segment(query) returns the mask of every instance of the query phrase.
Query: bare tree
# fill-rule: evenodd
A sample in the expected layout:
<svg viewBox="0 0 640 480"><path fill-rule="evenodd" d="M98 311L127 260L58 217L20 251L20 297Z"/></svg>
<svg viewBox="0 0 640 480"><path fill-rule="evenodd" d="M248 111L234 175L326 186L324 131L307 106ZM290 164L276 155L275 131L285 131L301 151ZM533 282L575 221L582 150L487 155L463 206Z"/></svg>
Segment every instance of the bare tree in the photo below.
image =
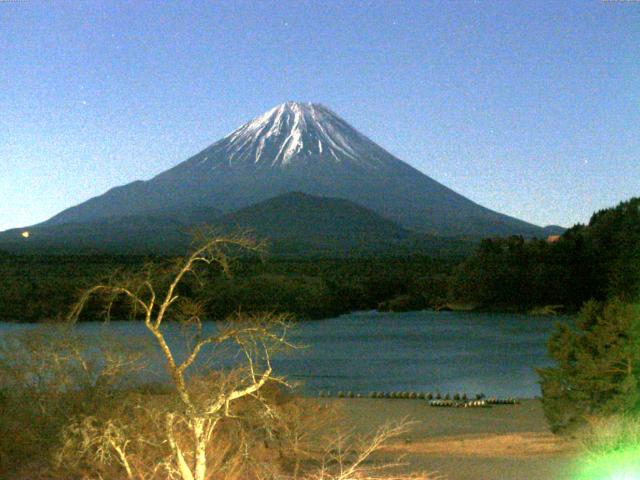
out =
<svg viewBox="0 0 640 480"><path fill-rule="evenodd" d="M97 404L106 408L120 401L122 395L112 395L116 392L125 390L132 380L137 377L143 365L142 359L145 353L145 345L135 341L121 342L107 330L98 335L86 335L65 325L41 325L0 336L0 446L0 478L41 478L31 470L50 461L60 448L60 435L70 422L94 412Z"/></svg>
<svg viewBox="0 0 640 480"><path fill-rule="evenodd" d="M367 441L359 441L352 436L332 433L322 436L322 421L316 418L310 423L305 417L319 412L282 410L265 393L265 386L275 383L286 384L284 380L274 374L271 362L272 355L280 349L295 348L287 339L289 324L287 315L265 314L237 314L212 328L202 322L202 305L190 297L190 288L205 283L204 267L216 266L228 274L231 268L230 259L239 251L261 252L263 246L243 236L207 236L190 255L165 267L147 265L139 273L116 276L85 291L73 309L70 318L75 323L92 296L105 297L107 315L120 299L128 299L131 315L142 320L151 340L159 347L174 395L142 395L124 398L111 415L86 415L70 422L63 433L58 462L66 462L69 457L79 458L76 467L86 469L99 464L105 466L98 477L138 479L165 478L181 480L203 480L241 478L306 478L312 480L349 480L373 478L384 468L398 467L399 463L371 464L371 456L390 439L407 432L408 422L384 427ZM274 465L265 464L248 477L241 466L255 440L241 428L232 434L229 426L243 421L259 425L264 438L279 438L280 450L292 457L292 476L281 471ZM199 375L193 373L199 366L229 354L239 359L242 366L229 371L222 368ZM187 349L184 353L169 341L168 321L179 321L188 335ZM246 406L248 402L260 406L260 415Z"/></svg>
<svg viewBox="0 0 640 480"><path fill-rule="evenodd" d="M115 278L103 284L96 285L84 292L70 315L71 321L76 321L90 298L96 295L106 296L108 312L116 300L123 297L129 301L133 315L142 316L145 327L159 347L178 399L177 408L166 410L163 418L165 439L170 451L170 458L164 465L170 477L185 480L203 480L208 477L207 448L221 419L233 416L231 405L238 400L247 397L260 399L260 390L270 382L285 382L274 374L271 364L271 356L277 349L290 346L286 338L289 325L287 316L274 314L256 315L237 314L209 334L204 334L201 318L201 305L180 294L180 288L188 276L192 276L196 283L202 282L199 272L203 267L218 266L225 274L230 272L230 259L236 251L262 252L262 245L242 235L234 236L210 236L203 239L191 254L163 270L158 270L149 264L139 274ZM243 358L244 367L233 375L219 375L217 384L209 386L205 394L190 385L189 375L198 362L216 352L216 348L224 344L233 344L236 352ZM110 447L129 478L135 478L126 454L127 440L113 424L108 423L108 428L98 443L102 452ZM164 324L170 319L178 319L191 330L191 340L185 355L177 355L175 348L168 343ZM189 431L189 439L178 433L177 429Z"/></svg>
<svg viewBox="0 0 640 480"><path fill-rule="evenodd" d="M304 477L307 480L418 480L444 480L443 477L430 473L423 472L410 474L398 472L406 469L407 465L402 462L402 456L391 461L381 462L374 462L372 457L381 451L393 440L409 432L415 422L403 419L396 423L386 423L378 428L374 434L363 438L358 438L349 433L335 433L324 442L324 447L320 461L319 466Z"/></svg>

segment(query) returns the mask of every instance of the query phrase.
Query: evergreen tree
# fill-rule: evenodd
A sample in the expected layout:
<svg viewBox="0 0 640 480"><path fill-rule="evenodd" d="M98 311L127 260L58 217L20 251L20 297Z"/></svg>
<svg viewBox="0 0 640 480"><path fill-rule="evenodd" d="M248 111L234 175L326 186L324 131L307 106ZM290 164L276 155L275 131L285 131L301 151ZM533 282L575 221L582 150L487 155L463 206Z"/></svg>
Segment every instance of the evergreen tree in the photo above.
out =
<svg viewBox="0 0 640 480"><path fill-rule="evenodd" d="M614 299L604 304L592 300L585 304L574 327L560 325L549 341L549 353L558 364L554 367L538 369L541 380L544 412L554 432L569 431L584 421L587 416L634 412L640 404L640 393L638 388L640 381L640 307Z"/></svg>

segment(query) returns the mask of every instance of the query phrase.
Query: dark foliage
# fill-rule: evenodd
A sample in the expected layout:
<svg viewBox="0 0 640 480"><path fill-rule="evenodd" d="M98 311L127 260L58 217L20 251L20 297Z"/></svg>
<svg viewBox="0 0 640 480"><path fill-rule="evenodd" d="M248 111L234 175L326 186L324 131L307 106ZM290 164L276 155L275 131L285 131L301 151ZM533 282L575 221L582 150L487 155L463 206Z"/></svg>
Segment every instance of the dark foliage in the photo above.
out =
<svg viewBox="0 0 640 480"><path fill-rule="evenodd" d="M639 382L640 378L640 308L616 299L603 303L593 301L587 302L582 309L575 328L560 324L549 342L549 351L557 366L538 370L541 378L544 412L554 432L569 432L582 423L590 416L620 413L636 413L640 402Z"/></svg>
<svg viewBox="0 0 640 480"><path fill-rule="evenodd" d="M320 245L288 244L286 239L272 244L272 256L265 262L248 259L240 259L233 278L225 278L213 270L208 289L199 296L210 318L222 318L239 307L246 311L268 310L292 313L299 318L322 318L357 310L376 309L400 311L442 307L455 303L487 309L524 310L546 305L561 306L560 311L578 311L584 302L592 298L601 301L613 295L629 302L640 294L640 198L594 214L588 226L578 225L565 232L557 242L551 243L544 240L525 240L518 236L483 240L472 255L464 258L460 246L468 243L452 241L448 248L443 238L439 256L417 253L425 250L419 246L393 249L394 255L347 249L344 255L330 256L318 249ZM0 251L0 320L35 321L54 319L64 313L80 291L117 270L126 270L138 267L149 260L171 261L171 257L150 257L127 255L11 255ZM85 315L85 319L96 318L100 305L94 301ZM116 306L113 314L124 311ZM338 249L331 246L330 251L335 254Z"/></svg>
<svg viewBox="0 0 640 480"><path fill-rule="evenodd" d="M590 299L604 300L614 295L626 301L634 300L640 292L640 198L634 198L615 207L595 213L587 226L577 225L565 232L557 242L550 243L544 240L524 241L522 237L514 237L483 240L477 251L457 268L451 282L452 299L475 303L482 306L503 308L508 307L529 308L540 305L559 304L570 310L578 310L583 303Z"/></svg>
<svg viewBox="0 0 640 480"><path fill-rule="evenodd" d="M206 272L208 287L198 293L197 300L203 303L207 317L214 319L224 318L239 308L246 312L268 311L293 313L297 318L324 318L356 310L374 309L398 298L409 295L413 304L420 308L430 307L444 295L447 272L451 271L457 259L433 259L429 257L415 255L395 258L385 257L339 259L272 258L264 262L248 258L238 261L232 277L227 278L214 269ZM121 271L135 270L152 259L140 256L12 256L0 257L3 287L0 291L0 319L7 321L33 321L54 320L65 315L82 290ZM82 316L83 320L100 319L104 305L94 299ZM115 304L110 313L113 319L127 319L127 305ZM182 286L184 294L191 294L198 279L194 278ZM171 262L171 258L155 258L156 263Z"/></svg>
<svg viewBox="0 0 640 480"><path fill-rule="evenodd" d="M125 269L144 263L144 257L124 256L10 256L0 257L0 321L46 321L59 319L65 315L78 296L79 292L93 284L99 279L112 275L115 271ZM94 312L98 306L92 305Z"/></svg>

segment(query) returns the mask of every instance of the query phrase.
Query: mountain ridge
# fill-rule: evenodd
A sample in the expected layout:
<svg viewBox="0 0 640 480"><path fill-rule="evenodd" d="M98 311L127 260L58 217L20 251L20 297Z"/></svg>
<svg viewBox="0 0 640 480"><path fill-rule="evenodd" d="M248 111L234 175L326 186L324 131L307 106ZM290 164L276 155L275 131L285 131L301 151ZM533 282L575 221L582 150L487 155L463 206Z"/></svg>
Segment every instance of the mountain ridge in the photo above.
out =
<svg viewBox="0 0 640 480"><path fill-rule="evenodd" d="M397 158L351 126L334 112L319 104L289 102L278 106L256 117L190 158L146 181L139 181L111 189L104 194L61 212L42 224L47 225L91 221L96 219L131 214L144 214L162 204L175 210L197 204L211 206L227 213L284 193L298 191L313 195L347 199L368 208L406 228L424 233L447 236L469 235L480 236L519 234L527 236L544 236L544 230L540 227L486 208L457 193Z"/></svg>

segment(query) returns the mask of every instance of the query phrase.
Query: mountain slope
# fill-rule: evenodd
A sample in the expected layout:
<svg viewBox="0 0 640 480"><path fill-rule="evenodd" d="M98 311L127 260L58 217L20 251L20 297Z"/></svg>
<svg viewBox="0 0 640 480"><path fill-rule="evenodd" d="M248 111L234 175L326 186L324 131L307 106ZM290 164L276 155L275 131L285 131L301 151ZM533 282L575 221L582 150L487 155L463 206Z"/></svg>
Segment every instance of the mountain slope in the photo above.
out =
<svg viewBox="0 0 640 480"><path fill-rule="evenodd" d="M92 221L102 218L146 213L163 205L175 210L192 205L213 206L227 213L286 192L299 191L314 195L344 198L371 209L409 229L433 234L482 236L516 234L544 236L543 230L539 227L485 208L460 195L398 159L357 131L337 115L321 105L289 102L281 105L254 119L191 158L147 181L139 181L113 189L100 196L64 211L47 221L46 225Z"/></svg>
<svg viewBox="0 0 640 480"><path fill-rule="evenodd" d="M398 255L417 253L438 256L465 255L473 251L474 242L414 233L366 208L344 199L314 196L298 192L292 192L275 197L244 208L223 217L216 224L222 231L247 230L259 238L267 238L270 243L270 252L279 255L321 256Z"/></svg>
<svg viewBox="0 0 640 480"><path fill-rule="evenodd" d="M79 222L49 225L44 224L22 229L12 229L0 233L0 248L13 253L128 253L184 253L191 242L191 231L199 225L215 223L221 215L220 211L207 207L195 207L178 211L154 211L144 214L102 218L89 222ZM30 232L28 239L21 235L26 231Z"/></svg>
<svg viewBox="0 0 640 480"><path fill-rule="evenodd" d="M314 196L298 192L292 192L275 197L242 209L223 217L217 224L229 229L238 228L248 228L258 236L273 239L282 239L323 241L327 240L358 243L372 243L378 241L397 241L406 239L410 236L410 232L391 221L383 218L374 212L347 200Z"/></svg>
<svg viewBox="0 0 640 480"><path fill-rule="evenodd" d="M204 222L220 232L247 231L258 239L265 239L270 243L269 252L276 255L299 256L344 256L422 253L436 256L459 255L470 252L474 244L470 242L416 234L366 208L344 199L312 196L298 192L292 192L266 200L221 217L215 211L203 209L189 215L185 213L180 221L170 218L148 215L143 215L100 219L93 222L38 226L29 229L29 238L22 237L23 229L15 229L0 233L0 250L16 253L138 253L182 254L189 248L192 239L191 232Z"/></svg>
<svg viewBox="0 0 640 480"><path fill-rule="evenodd" d="M144 253L182 253L189 244L190 238L187 226L178 221L169 219L156 219L142 215L102 219L84 223L69 223L47 226L36 226L25 229L14 229L0 233L0 249L19 254L44 253L50 254L97 253L137 254ZM29 231L29 237L25 238L21 235L23 231Z"/></svg>

